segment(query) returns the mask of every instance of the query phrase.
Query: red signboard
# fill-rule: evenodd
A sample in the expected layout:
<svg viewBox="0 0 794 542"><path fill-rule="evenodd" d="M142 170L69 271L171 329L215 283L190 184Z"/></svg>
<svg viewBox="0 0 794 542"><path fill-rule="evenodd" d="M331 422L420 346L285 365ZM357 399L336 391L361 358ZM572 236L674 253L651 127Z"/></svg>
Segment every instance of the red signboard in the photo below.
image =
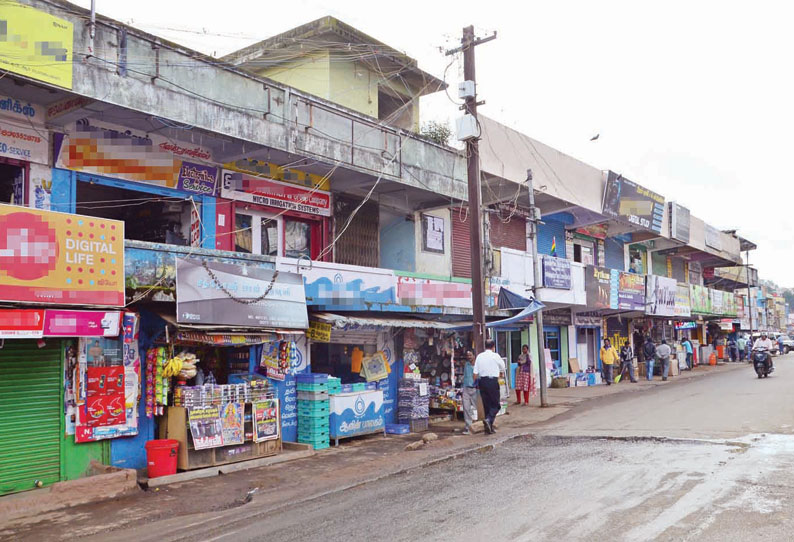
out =
<svg viewBox="0 0 794 542"><path fill-rule="evenodd" d="M41 338L43 334L45 315L45 310L13 309L2 309L0 312L0 338Z"/></svg>
<svg viewBox="0 0 794 542"><path fill-rule="evenodd" d="M276 208L295 211L313 215L330 216L331 212L331 197L329 192L316 189L304 188L293 184L285 183L269 179L250 176L225 170L223 174L223 185L221 195L225 198L244 201Z"/></svg>

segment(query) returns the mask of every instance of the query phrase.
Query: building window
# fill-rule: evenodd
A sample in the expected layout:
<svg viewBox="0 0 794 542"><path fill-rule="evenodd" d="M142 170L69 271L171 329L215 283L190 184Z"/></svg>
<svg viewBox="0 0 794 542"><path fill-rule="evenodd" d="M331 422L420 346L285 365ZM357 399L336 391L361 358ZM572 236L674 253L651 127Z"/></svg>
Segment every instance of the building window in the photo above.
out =
<svg viewBox="0 0 794 542"><path fill-rule="evenodd" d="M574 261L586 265L595 265L595 250L594 243L578 239L574 239Z"/></svg>
<svg viewBox="0 0 794 542"><path fill-rule="evenodd" d="M311 225L307 222L290 219L284 219L284 252L285 256L294 258L305 257L311 258L312 252L312 246L311 239L312 229Z"/></svg>
<svg viewBox="0 0 794 542"><path fill-rule="evenodd" d="M281 238L280 231L282 226L281 219L273 217L264 213L247 211L237 211L235 215L235 251L254 254L276 256L280 255L279 242Z"/></svg>

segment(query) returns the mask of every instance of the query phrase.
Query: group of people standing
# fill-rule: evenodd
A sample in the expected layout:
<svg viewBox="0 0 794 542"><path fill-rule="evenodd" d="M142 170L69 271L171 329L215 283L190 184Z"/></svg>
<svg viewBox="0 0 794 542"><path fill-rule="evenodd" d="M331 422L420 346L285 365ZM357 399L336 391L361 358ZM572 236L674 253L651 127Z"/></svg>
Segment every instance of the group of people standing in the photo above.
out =
<svg viewBox="0 0 794 542"><path fill-rule="evenodd" d="M619 353L611 343L611 339L604 339L604 344L600 351L600 357L602 364L602 371L604 380L607 385L614 383L614 366L620 361L620 376L628 374L631 382L636 383L634 367L634 359L638 357L638 353L642 353L642 360L646 365L646 380L653 380L654 368L657 361L661 364L662 381L668 380L672 353L672 349L664 338L658 345L654 343L651 337L647 336L641 346L636 351L630 345L628 339L624 339ZM689 369L693 368L693 344L686 338L681 342L686 351L686 362Z"/></svg>

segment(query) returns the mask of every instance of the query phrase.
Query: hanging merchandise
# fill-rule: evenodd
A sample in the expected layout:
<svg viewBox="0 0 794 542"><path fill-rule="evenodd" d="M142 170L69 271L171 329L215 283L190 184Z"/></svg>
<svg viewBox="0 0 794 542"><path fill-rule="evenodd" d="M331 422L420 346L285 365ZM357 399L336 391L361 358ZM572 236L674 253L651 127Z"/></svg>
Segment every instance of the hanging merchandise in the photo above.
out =
<svg viewBox="0 0 794 542"><path fill-rule="evenodd" d="M280 341L263 344L260 366L266 370L267 377L280 381L284 381L291 368L292 362L297 356L297 345L291 341Z"/></svg>

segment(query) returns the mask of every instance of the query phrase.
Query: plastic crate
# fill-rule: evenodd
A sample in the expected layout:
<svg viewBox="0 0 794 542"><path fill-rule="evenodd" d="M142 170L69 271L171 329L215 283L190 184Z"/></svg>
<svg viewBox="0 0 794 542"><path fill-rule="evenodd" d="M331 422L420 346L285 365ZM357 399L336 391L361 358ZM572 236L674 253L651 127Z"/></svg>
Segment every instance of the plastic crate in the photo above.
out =
<svg viewBox="0 0 794 542"><path fill-rule="evenodd" d="M297 391L297 399L305 401L328 401L330 396L328 391L319 392Z"/></svg>
<svg viewBox="0 0 794 542"><path fill-rule="evenodd" d="M421 419L414 419L410 420L409 424L410 428L410 431L415 433L420 432L427 431L429 426L429 418L423 418Z"/></svg>
<svg viewBox="0 0 794 542"><path fill-rule="evenodd" d="M308 443L319 442L328 442L330 439L330 433L328 430L320 431L301 431L299 427L298 436L298 442Z"/></svg>
<svg viewBox="0 0 794 542"><path fill-rule="evenodd" d="M341 393L350 393L354 391L353 388L353 384L342 384L341 387Z"/></svg>
<svg viewBox="0 0 794 542"><path fill-rule="evenodd" d="M330 427L328 418L318 418L302 416L298 415L298 431L310 431L313 433L317 432L324 433L329 432Z"/></svg>
<svg viewBox="0 0 794 542"><path fill-rule="evenodd" d="M296 381L299 385L301 383L318 384L327 384L329 377L327 374L319 373L300 373L296 375Z"/></svg>
<svg viewBox="0 0 794 542"><path fill-rule="evenodd" d="M314 412L330 412L330 400L320 401L302 400L298 400L297 405L299 409L310 410Z"/></svg>
<svg viewBox="0 0 794 542"><path fill-rule="evenodd" d="M330 407L326 405L317 407L307 407L298 405L297 410L297 415L300 417L323 418L329 418L330 414Z"/></svg>
<svg viewBox="0 0 794 542"><path fill-rule="evenodd" d="M356 383L352 385L352 390L353 392L357 392L366 391L367 389L367 384L365 383Z"/></svg>
<svg viewBox="0 0 794 542"><path fill-rule="evenodd" d="M329 387L327 383L304 383L298 382L296 386L298 392L302 391L311 392L328 392Z"/></svg>
<svg viewBox="0 0 794 542"><path fill-rule="evenodd" d="M366 385L366 390L373 391L371 390L376 390L378 389L377 384L378 383L374 381L372 382L367 382Z"/></svg>
<svg viewBox="0 0 794 542"><path fill-rule="evenodd" d="M311 442L306 444L311 444L314 449L314 450L318 450L325 449L330 447L330 443L325 441L321 442Z"/></svg>
<svg viewBox="0 0 794 542"><path fill-rule="evenodd" d="M394 434L398 435L410 433L410 424L385 424L385 432L388 434Z"/></svg>

